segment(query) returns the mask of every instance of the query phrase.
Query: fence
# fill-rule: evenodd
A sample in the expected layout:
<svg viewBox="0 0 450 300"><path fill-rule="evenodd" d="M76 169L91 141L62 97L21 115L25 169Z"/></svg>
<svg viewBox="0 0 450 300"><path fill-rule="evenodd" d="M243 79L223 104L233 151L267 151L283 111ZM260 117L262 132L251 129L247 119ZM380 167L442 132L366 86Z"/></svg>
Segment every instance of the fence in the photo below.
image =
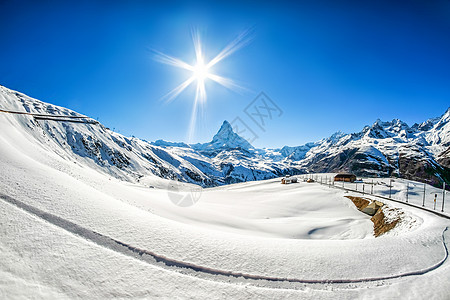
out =
<svg viewBox="0 0 450 300"><path fill-rule="evenodd" d="M311 179L320 184L342 189L363 194L371 195L385 199L405 203L414 206L423 208L430 211L443 213L446 211L445 202L449 195L444 182L442 189L437 188L423 183L396 178L365 178L354 182L334 181L334 176L327 174L307 174L298 176L305 181Z"/></svg>

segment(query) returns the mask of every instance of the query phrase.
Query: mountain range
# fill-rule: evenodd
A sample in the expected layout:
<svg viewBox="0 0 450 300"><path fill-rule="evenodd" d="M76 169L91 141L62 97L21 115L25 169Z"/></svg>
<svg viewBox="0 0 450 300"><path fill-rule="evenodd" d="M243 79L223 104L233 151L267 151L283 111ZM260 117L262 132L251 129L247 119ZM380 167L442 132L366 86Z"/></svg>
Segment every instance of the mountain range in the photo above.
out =
<svg viewBox="0 0 450 300"><path fill-rule="evenodd" d="M372 125L365 126L360 132L347 134L338 132L327 138L295 147L286 146L279 149L257 149L234 131L231 124L225 121L209 143L189 144L159 140L151 142L133 137L126 137L107 128L97 121L68 109L43 102L4 87L0 85L0 115L6 119L0 134L22 134L45 151L55 153L63 158L92 168L120 179L135 182L145 182L146 176L154 176L201 185L207 187L247 181L268 179L291 174L344 172L351 172L359 176L382 177L395 176L429 183L438 186L444 181L450 184L450 108L441 116L411 126L397 119L386 122L377 119Z"/></svg>

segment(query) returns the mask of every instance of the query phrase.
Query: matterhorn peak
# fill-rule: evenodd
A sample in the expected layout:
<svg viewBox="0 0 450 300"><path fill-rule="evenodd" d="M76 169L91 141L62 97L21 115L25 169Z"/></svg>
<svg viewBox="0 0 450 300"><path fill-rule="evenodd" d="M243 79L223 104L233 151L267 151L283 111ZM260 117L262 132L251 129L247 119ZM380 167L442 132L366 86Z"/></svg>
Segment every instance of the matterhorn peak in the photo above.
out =
<svg viewBox="0 0 450 300"><path fill-rule="evenodd" d="M234 132L232 125L227 121L225 120L217 133L213 138L211 143L214 149L221 148L237 148L248 149L253 148L251 144L246 140Z"/></svg>
<svg viewBox="0 0 450 300"><path fill-rule="evenodd" d="M234 133L232 126L227 120L224 120L224 121L221 126L216 136L218 135L220 136L229 135Z"/></svg>

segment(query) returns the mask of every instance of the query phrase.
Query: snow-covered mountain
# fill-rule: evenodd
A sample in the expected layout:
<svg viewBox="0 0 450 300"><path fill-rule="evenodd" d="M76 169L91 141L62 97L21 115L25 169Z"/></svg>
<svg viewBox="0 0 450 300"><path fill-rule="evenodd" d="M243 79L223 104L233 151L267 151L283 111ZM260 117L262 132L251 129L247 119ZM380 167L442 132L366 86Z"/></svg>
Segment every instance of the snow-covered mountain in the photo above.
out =
<svg viewBox="0 0 450 300"><path fill-rule="evenodd" d="M232 126L228 121L224 121L221 127L217 133L213 138L211 142L202 144L200 143L191 145L192 148L198 151L206 153L210 152L215 153L222 150L237 149L244 150L248 150L253 148L251 144L246 140L234 132Z"/></svg>
<svg viewBox="0 0 450 300"><path fill-rule="evenodd" d="M373 125L364 127L361 132L349 134L338 132L320 141L294 147L286 146L280 149L256 149L247 141L234 132L229 122L225 121L209 143L188 145L184 143L159 140L151 143L137 138L130 138L114 132L92 119L65 108L45 103L0 86L0 110L30 113L22 114L0 113L3 119L1 134L13 133L25 135L45 150L54 152L68 160L91 167L99 171L124 180L145 182L146 177L155 176L198 184L206 187L245 181L267 179L290 174L298 174L310 172L322 172L351 171L360 176L395 176L424 181L437 185L443 180L450 182L450 109L439 118L430 119L422 123L411 126L397 119L390 122L376 121Z"/></svg>
<svg viewBox="0 0 450 300"><path fill-rule="evenodd" d="M439 118L430 119L420 124L415 124L411 127L396 118L390 122L384 122L377 120L373 125L364 127L361 132L343 135L331 140L327 139L321 141L309 151L301 162L305 168L312 172L336 171L343 170L350 171L362 176L396 176L423 181L437 185L444 180L450 182L449 156L450 138L450 108Z"/></svg>
<svg viewBox="0 0 450 300"><path fill-rule="evenodd" d="M25 135L32 141L47 151L54 152L68 160L85 165L123 180L134 181L145 181L146 176L155 176L207 186L215 186L229 183L272 178L288 173L301 173L296 167L297 162L280 162L264 157L245 140L233 132L230 124L226 120L210 143L191 145L168 142L161 140L151 143L135 138L129 138L108 129L98 122L68 109L45 103L0 85L0 114L3 119L1 134L9 132ZM4 111L21 113L8 113Z"/></svg>

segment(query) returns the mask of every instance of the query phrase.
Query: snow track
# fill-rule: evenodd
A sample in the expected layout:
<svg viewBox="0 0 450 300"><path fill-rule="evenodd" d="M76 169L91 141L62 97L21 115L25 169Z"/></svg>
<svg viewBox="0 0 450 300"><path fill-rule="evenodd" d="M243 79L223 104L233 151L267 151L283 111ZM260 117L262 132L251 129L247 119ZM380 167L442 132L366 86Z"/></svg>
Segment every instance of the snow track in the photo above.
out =
<svg viewBox="0 0 450 300"><path fill-rule="evenodd" d="M44 114L40 114L25 112L11 111L0 109L0 112L12 114L26 115L30 115L31 116L36 120L44 120L62 122L82 123L89 124L99 124L99 122L91 119L89 117L83 116L61 115Z"/></svg>
<svg viewBox="0 0 450 300"><path fill-rule="evenodd" d="M30 115L36 117L43 117L60 118L64 118L81 119L88 118L88 117L80 115L75 116L71 115L62 115L46 114L42 114L27 112L13 111L0 109L0 112L13 114Z"/></svg>
<svg viewBox="0 0 450 300"><path fill-rule="evenodd" d="M437 263L427 268L395 275L354 279L321 279L319 280L268 276L236 272L211 268L172 259L148 250L138 248L120 241L85 228L67 220L24 203L9 196L0 193L0 199L67 231L95 243L96 244L122 254L145 262L160 267L187 275L195 276L210 280L217 281L230 282L230 278L244 279L258 286L263 286L271 282L290 283L313 284L343 284L382 281L412 276L423 275L436 269L443 265L448 258L448 250L445 237L448 227L446 227L442 233L442 242L445 253L444 257ZM290 288L288 286L283 288Z"/></svg>

